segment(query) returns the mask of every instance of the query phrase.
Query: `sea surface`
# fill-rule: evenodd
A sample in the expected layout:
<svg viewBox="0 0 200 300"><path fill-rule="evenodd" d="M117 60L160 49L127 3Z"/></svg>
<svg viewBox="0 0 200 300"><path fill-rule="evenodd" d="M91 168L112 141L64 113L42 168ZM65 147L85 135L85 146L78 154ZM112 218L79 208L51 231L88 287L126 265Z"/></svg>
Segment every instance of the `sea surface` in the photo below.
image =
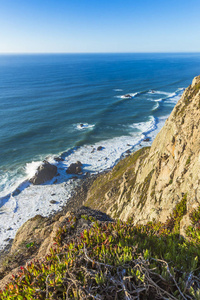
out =
<svg viewBox="0 0 200 300"><path fill-rule="evenodd" d="M65 54L43 55L0 55L0 249L14 237L17 229L28 219L38 214L46 216L60 209L66 203L73 192L73 188L79 181L66 174L67 167L78 160L83 163L83 176L87 173L97 173L110 168L130 150L132 152L144 146L150 145L185 89L200 72L200 54L177 54ZM59 175L51 181L39 186L34 186L27 181L35 174L37 168L44 159L57 166ZM59 162L54 159L60 155L64 160ZM103 147L101 151L97 151L98 145ZM151 140L145 142L146 137Z"/></svg>

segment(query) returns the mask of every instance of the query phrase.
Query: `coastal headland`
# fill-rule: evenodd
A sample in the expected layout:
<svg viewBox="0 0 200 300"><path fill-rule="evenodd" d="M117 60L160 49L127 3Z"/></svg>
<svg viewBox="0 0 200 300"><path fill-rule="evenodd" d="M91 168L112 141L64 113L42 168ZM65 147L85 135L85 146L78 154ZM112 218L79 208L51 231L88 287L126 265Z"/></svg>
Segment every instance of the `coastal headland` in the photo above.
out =
<svg viewBox="0 0 200 300"><path fill-rule="evenodd" d="M67 205L63 210L49 217L36 216L28 221L19 229L13 242L9 249L1 255L1 287L0 299L134 299L200 299L199 257L200 253L200 203L200 142L199 137L200 113L200 76L193 78L192 83L185 91L161 130L153 142L152 146L143 148L129 155L114 166L113 170L94 176L87 177L77 189Z"/></svg>

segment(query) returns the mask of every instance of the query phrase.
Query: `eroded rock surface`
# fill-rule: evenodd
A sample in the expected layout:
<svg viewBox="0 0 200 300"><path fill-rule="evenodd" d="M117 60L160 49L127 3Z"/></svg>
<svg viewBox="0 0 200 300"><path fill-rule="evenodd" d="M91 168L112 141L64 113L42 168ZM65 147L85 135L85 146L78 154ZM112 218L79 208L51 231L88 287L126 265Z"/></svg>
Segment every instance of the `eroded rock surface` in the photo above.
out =
<svg viewBox="0 0 200 300"><path fill-rule="evenodd" d="M30 219L21 226L17 233L13 242L12 247L8 255L0 260L0 289L4 288L5 284L12 279L12 275L16 275L19 271L21 266L23 266L34 260L39 260L43 259L46 255L50 253L50 249L55 247L55 240L58 230L67 224L69 224L69 220L75 215L77 223L73 231L68 233L66 242L70 242L80 237L80 233L89 228L93 222L89 220L89 217L95 218L96 220L103 221L113 221L110 217L100 211L96 211L89 208L83 206L78 209L80 210L73 210L73 212L67 212L66 214L58 213L53 217L51 218L38 215ZM84 219L80 216L85 215L88 217Z"/></svg>
<svg viewBox="0 0 200 300"><path fill-rule="evenodd" d="M37 185L45 183L47 181L51 180L57 173L57 167L53 165L46 161L44 161L42 165L38 167L36 174L30 179L30 182L34 184L35 185Z"/></svg>
<svg viewBox="0 0 200 300"><path fill-rule="evenodd" d="M79 161L75 162L77 163L72 163L68 168L66 171L68 174L78 174L82 172L82 168L80 167L82 167L82 163Z"/></svg>
<svg viewBox="0 0 200 300"><path fill-rule="evenodd" d="M198 205L200 201L200 140L199 136L200 128L200 75L193 80L192 85L187 88L160 132L155 139L150 149L146 148L135 153L117 164L112 171L107 174L100 176L93 184L89 192L87 200L85 204L96 209L99 209L109 214L113 217L118 217L125 221L130 217L134 217L135 222L145 223L154 219L165 222L167 218L172 212L177 203L187 194L187 209L188 213Z"/></svg>

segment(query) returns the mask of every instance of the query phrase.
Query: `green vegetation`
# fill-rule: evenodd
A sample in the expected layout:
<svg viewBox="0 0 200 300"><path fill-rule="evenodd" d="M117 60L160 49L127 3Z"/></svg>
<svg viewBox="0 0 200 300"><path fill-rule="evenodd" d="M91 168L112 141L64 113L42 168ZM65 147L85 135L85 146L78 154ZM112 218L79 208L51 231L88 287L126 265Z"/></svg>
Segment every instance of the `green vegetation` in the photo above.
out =
<svg viewBox="0 0 200 300"><path fill-rule="evenodd" d="M195 93L197 93L200 89L200 82L198 83L194 86Z"/></svg>
<svg viewBox="0 0 200 300"><path fill-rule="evenodd" d="M105 206L105 196L108 192L110 199L111 203L109 205L114 207L114 203L112 203L112 199L116 200L120 193L119 187L122 180L126 177L127 186L133 187L135 183L136 177L135 167L136 163L142 164L143 159L147 156L150 148L146 147L139 150L120 161L117 164L113 169L112 172L107 173L100 176L94 181L90 189L90 195L84 205L93 208L97 208L104 212L108 211L107 210L108 202ZM127 198L131 198L131 191L130 189L128 195L127 193ZM115 215L116 218L120 213L118 210Z"/></svg>
<svg viewBox="0 0 200 300"><path fill-rule="evenodd" d="M0 299L4 300L45 299L135 299L167 299L200 299L200 283L199 274L200 262L198 258L200 254L200 238L193 237L189 230L189 240L185 240L179 233L180 221L186 212L187 195L185 194L166 223L156 222L150 222L146 225L133 225L133 219L126 222L99 222L86 215L80 217L82 222L86 222L89 227L78 236L76 234L77 220L76 216L71 216L63 227L59 228L56 234L54 248L50 249L50 254L41 260L35 260L22 267L18 275L14 276L12 281L0 293ZM200 207L190 215L193 226L199 226L200 216Z"/></svg>
<svg viewBox="0 0 200 300"><path fill-rule="evenodd" d="M197 209L193 210L190 214L190 219L193 226L189 226L187 229L187 233L188 237L196 243L200 243L200 205Z"/></svg>
<svg viewBox="0 0 200 300"><path fill-rule="evenodd" d="M200 206L198 209L194 210L190 213L190 219L193 225L198 225L198 224L200 221Z"/></svg>
<svg viewBox="0 0 200 300"><path fill-rule="evenodd" d="M200 89L200 82L196 84L193 88L189 87L185 95L183 104L185 105L180 109L178 105L176 108L176 110L175 115L179 115L180 116L184 115L186 107L191 103L192 99L196 96ZM199 103L198 107L200 107L200 100Z"/></svg>
<svg viewBox="0 0 200 300"><path fill-rule="evenodd" d="M26 248L28 248L33 247L35 243L33 242L26 244Z"/></svg>
<svg viewBox="0 0 200 300"><path fill-rule="evenodd" d="M180 229L180 222L183 216L186 214L187 210L187 194L184 194L183 198L182 199L176 206L174 210L172 215L171 216L171 220L175 221L174 222L174 231L178 233Z"/></svg>
<svg viewBox="0 0 200 300"><path fill-rule="evenodd" d="M173 179L170 179L169 184L167 185L171 185L173 183Z"/></svg>
<svg viewBox="0 0 200 300"><path fill-rule="evenodd" d="M189 156L186 162L186 166L190 164L191 158L191 156Z"/></svg>

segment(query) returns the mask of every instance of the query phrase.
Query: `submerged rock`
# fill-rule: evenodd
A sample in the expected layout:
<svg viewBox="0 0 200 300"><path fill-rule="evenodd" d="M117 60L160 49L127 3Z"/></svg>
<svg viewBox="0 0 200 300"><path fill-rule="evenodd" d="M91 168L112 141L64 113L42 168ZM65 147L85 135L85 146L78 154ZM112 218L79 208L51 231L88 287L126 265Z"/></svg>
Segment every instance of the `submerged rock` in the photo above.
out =
<svg viewBox="0 0 200 300"><path fill-rule="evenodd" d="M38 167L36 174L32 177L29 181L35 185L38 185L50 180L57 174L57 167L53 165L46 161L44 161L42 165Z"/></svg>
<svg viewBox="0 0 200 300"><path fill-rule="evenodd" d="M129 94L126 94L125 93L124 98L131 98L133 97Z"/></svg>
<svg viewBox="0 0 200 300"><path fill-rule="evenodd" d="M125 152L128 154L132 153L131 152L129 149Z"/></svg>
<svg viewBox="0 0 200 300"><path fill-rule="evenodd" d="M54 157L54 160L57 162L64 161L64 158L60 157Z"/></svg>

